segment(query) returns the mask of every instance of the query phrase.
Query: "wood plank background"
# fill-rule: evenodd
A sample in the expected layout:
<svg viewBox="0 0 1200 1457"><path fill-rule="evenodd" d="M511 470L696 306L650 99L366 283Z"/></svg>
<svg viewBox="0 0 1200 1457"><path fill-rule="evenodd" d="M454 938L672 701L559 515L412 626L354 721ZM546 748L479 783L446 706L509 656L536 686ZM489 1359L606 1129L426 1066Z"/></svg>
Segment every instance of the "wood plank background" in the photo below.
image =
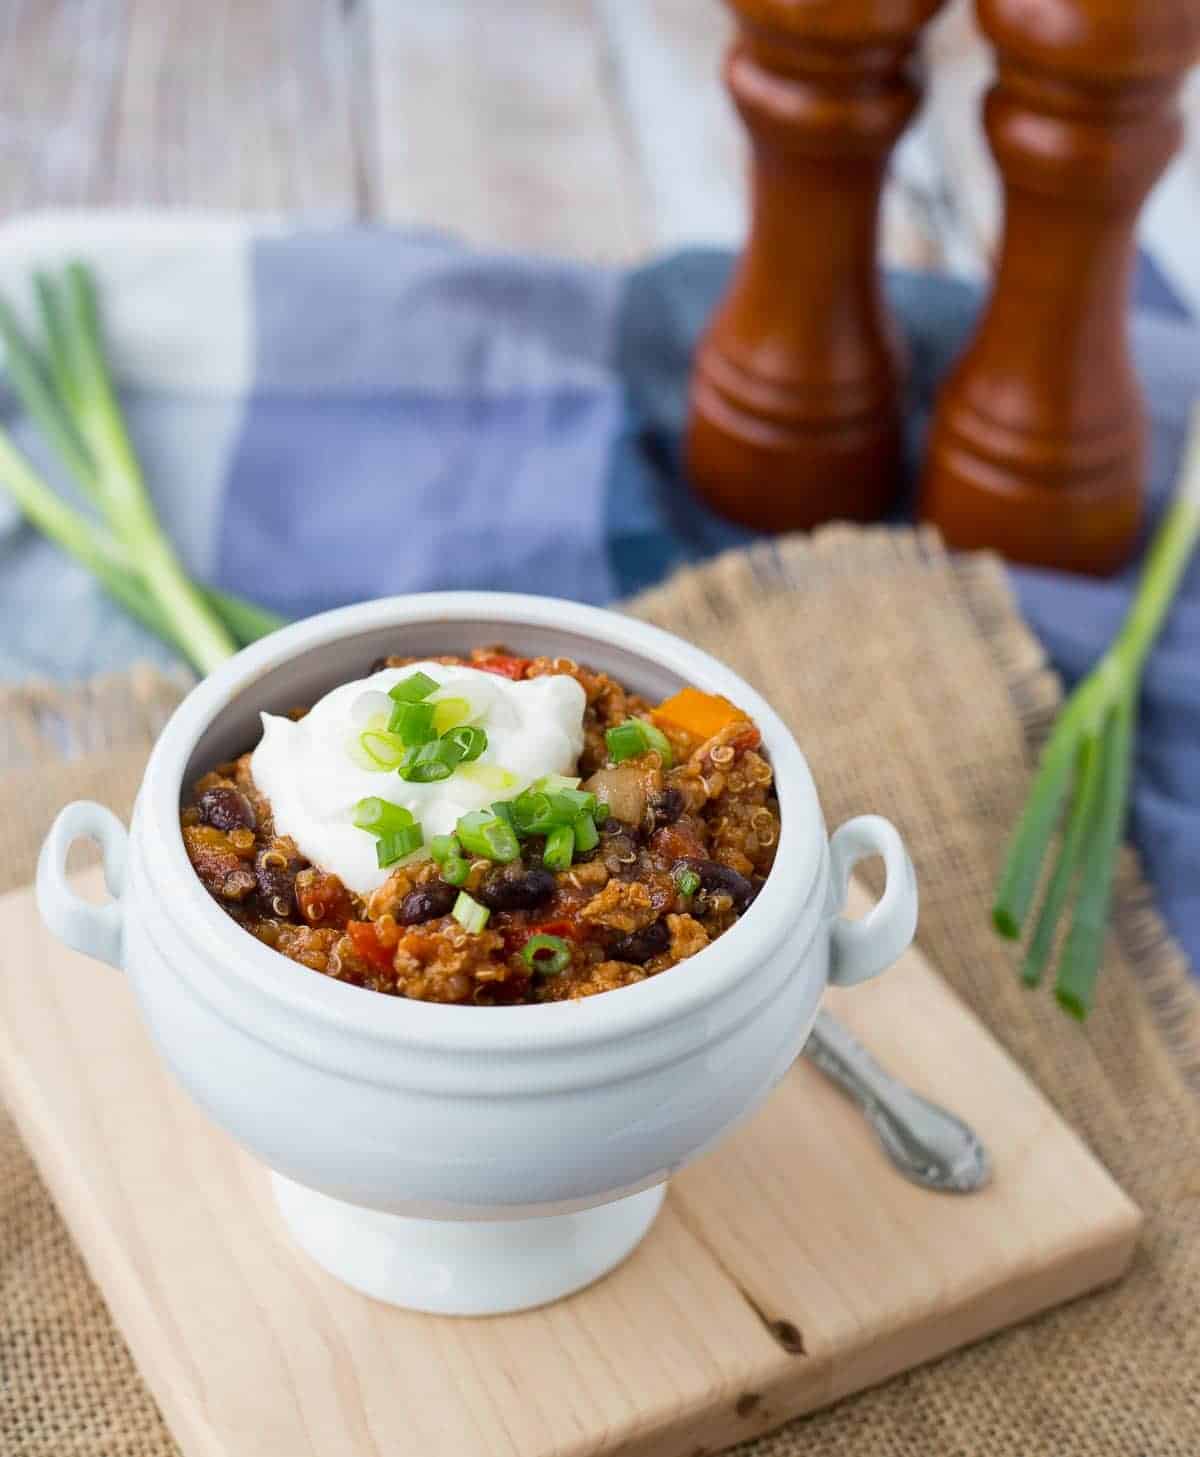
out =
<svg viewBox="0 0 1200 1457"><path fill-rule="evenodd" d="M621 262L688 241L736 243L744 229L743 138L716 76L730 24L719 0L206 0L0 0L0 217L29 207L128 204L299 211L320 217L355 217L447 227L476 242ZM928 104L898 151L884 208L883 253L889 261L979 275L987 269L999 217L999 192L975 113L991 64L965 0L952 0L927 32ZM1176 269L1191 273L1200 305L1200 251L1179 241L1184 222L1200 223L1200 78L1188 93L1189 140L1143 230L1158 231Z"/></svg>

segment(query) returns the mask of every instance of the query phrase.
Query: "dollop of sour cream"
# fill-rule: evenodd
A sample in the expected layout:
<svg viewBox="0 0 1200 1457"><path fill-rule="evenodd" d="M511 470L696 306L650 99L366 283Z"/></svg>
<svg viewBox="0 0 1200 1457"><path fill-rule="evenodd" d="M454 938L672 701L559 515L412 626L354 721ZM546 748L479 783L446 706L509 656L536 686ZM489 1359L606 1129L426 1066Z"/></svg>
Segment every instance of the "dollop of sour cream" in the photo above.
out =
<svg viewBox="0 0 1200 1457"><path fill-rule="evenodd" d="M574 678L557 674L516 681L468 667L424 662L384 670L330 690L300 721L262 713L263 735L250 761L255 784L271 803L277 834L290 836L308 861L338 876L349 889L364 896L383 884L395 867L378 867L375 837L352 824L356 803L373 795L409 810L424 832L424 847L409 858L426 857L432 836L452 833L462 814L515 796L543 774L573 774L583 746L584 690ZM397 772L372 768L357 746L363 730L384 726L393 705L387 690L419 671L440 684L429 699L461 698L471 706L468 721L485 729L488 745L474 765L463 765L446 780L429 783L406 782Z"/></svg>

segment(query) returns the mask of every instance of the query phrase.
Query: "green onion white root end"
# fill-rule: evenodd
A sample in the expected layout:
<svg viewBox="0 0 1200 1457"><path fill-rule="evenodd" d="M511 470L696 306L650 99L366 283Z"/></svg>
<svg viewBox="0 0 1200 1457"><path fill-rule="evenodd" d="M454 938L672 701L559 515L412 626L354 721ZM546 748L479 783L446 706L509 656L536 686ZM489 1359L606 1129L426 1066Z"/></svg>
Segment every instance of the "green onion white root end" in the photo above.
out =
<svg viewBox="0 0 1200 1457"><path fill-rule="evenodd" d="M241 647L282 625L283 618L243 600L199 585L189 578L158 521L121 409L104 349L97 296L91 275L82 264L72 263L58 279L39 272L33 281L45 340L44 354L30 341L9 305L0 297L0 331L9 383L25 410L98 513L99 521L67 504L23 456L8 433L0 428L0 479L31 523L85 566L126 609L185 656L204 674Z"/></svg>

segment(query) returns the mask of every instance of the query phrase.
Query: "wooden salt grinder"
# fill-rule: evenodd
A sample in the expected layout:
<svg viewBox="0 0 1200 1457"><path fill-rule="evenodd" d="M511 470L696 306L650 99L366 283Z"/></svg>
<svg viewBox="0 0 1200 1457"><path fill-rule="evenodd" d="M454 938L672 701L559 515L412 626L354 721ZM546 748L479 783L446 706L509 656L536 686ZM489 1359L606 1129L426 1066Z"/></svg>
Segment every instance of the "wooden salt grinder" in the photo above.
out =
<svg viewBox="0 0 1200 1457"><path fill-rule="evenodd" d="M921 510L954 546L995 548L1014 560L1102 574L1117 567L1135 546L1141 519L1146 447L1145 411L1129 354L1126 325L1136 217L1142 200L1180 140L1177 87L1200 45L1200 0L978 0L979 20L997 49L998 79L986 102L985 126L1006 187L1006 220L992 297L972 342L941 394L928 446Z"/></svg>
<svg viewBox="0 0 1200 1457"><path fill-rule="evenodd" d="M917 33L942 0L729 0L740 24L725 65L726 82L753 141L752 220L749 238L728 292L709 325L694 362L685 452L687 473L698 492L722 513L752 526L769 529L804 528L834 517L868 519L881 515L896 491L899 476L901 350L879 288L876 253L878 203L888 154L914 110L919 96L908 70Z"/></svg>

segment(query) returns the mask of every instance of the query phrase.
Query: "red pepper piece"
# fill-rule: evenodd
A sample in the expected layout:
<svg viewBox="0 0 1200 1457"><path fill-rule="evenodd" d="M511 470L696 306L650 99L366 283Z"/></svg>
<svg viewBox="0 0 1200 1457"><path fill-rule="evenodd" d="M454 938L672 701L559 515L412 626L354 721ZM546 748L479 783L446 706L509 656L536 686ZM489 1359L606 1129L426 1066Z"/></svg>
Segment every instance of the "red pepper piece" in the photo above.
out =
<svg viewBox="0 0 1200 1457"><path fill-rule="evenodd" d="M513 954L521 951L529 940L536 935L551 935L570 940L579 940L580 928L574 923L563 920L555 920L550 922L521 926L508 926L503 929L506 954Z"/></svg>
<svg viewBox="0 0 1200 1457"><path fill-rule="evenodd" d="M387 972L393 970L393 951L382 944L378 938L374 922L349 921L346 928L356 953L378 970Z"/></svg>
<svg viewBox="0 0 1200 1457"><path fill-rule="evenodd" d="M580 929L576 923L563 920L556 920L548 922L529 926L526 939L535 935L553 935L570 939L578 939Z"/></svg>
<svg viewBox="0 0 1200 1457"><path fill-rule="evenodd" d="M742 752L758 748L761 743L761 734L757 727L752 724L748 724L745 729L738 733L730 742L735 751Z"/></svg>
<svg viewBox="0 0 1200 1457"><path fill-rule="evenodd" d="M508 678L515 681L523 679L531 660L505 655L493 655L472 660L471 666L480 670Z"/></svg>
<svg viewBox="0 0 1200 1457"><path fill-rule="evenodd" d="M297 875L294 893L299 910L307 923L312 926L336 927L347 924L352 914L351 897L337 876L311 868Z"/></svg>

